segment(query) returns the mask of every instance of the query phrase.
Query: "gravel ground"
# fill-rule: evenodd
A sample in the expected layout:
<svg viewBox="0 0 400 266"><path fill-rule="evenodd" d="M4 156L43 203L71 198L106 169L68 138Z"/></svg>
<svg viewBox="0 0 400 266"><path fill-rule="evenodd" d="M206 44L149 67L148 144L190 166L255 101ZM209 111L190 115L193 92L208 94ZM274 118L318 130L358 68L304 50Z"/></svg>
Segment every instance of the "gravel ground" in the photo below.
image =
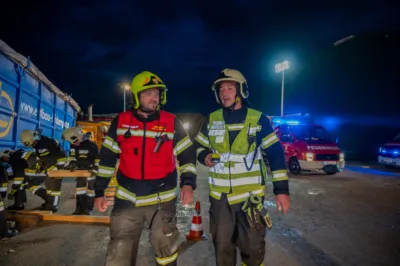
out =
<svg viewBox="0 0 400 266"><path fill-rule="evenodd" d="M266 234L267 252L264 265L397 265L396 261L400 261L400 208L398 204L400 200L400 179L395 177L368 173L354 170L345 171L334 176L311 174L291 177L290 185L292 205L290 211L285 215L276 212L275 204L271 193L272 185L268 187L268 196L265 203L271 211L274 224L273 229ZM104 265L105 253L109 238L108 228L103 226L67 224L46 224L33 228L26 229L17 237L0 241L0 265L30 265L34 266L75 265ZM216 264L212 242L209 240L196 243L179 256L178 265L186 265L211 266ZM199 166L198 188L195 193L196 199L201 201L203 224L205 232L209 232L207 172L206 168ZM154 255L148 243L148 233L144 230L141 240L137 265L155 265ZM182 241L189 230L194 206L185 207L178 205L179 228L182 234ZM60 212L67 214L73 212L75 203L72 197L75 183L67 182L63 186L64 193ZM40 201L29 194L29 208L40 206ZM237 265L241 265L239 257Z"/></svg>

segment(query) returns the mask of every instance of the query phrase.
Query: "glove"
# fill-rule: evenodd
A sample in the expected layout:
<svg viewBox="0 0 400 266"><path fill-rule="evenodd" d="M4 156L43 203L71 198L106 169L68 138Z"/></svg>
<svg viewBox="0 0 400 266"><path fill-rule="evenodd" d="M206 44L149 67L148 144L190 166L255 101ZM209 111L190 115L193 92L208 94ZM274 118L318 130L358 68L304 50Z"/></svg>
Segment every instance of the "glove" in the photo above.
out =
<svg viewBox="0 0 400 266"><path fill-rule="evenodd" d="M69 167L68 167L71 172L73 172L77 170L77 162L76 161L72 161L69 163Z"/></svg>
<svg viewBox="0 0 400 266"><path fill-rule="evenodd" d="M14 198L14 194L18 191L15 189L11 189L8 194L7 196L9 200L12 200Z"/></svg>
<svg viewBox="0 0 400 266"><path fill-rule="evenodd" d="M36 169L35 173L38 174L42 173L42 171L43 173L45 169L44 168L44 167L42 163L37 163L36 165Z"/></svg>

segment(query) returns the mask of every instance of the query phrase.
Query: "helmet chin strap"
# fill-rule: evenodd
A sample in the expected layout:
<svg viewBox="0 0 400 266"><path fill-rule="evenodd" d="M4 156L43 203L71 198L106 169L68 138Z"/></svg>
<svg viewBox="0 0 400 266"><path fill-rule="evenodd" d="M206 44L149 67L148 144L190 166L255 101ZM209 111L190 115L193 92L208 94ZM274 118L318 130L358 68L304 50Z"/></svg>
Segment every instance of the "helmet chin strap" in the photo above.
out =
<svg viewBox="0 0 400 266"><path fill-rule="evenodd" d="M240 101L240 97L237 95L236 95L234 103L232 105L228 107L223 106L223 109L226 109L232 111L234 110L236 106Z"/></svg>

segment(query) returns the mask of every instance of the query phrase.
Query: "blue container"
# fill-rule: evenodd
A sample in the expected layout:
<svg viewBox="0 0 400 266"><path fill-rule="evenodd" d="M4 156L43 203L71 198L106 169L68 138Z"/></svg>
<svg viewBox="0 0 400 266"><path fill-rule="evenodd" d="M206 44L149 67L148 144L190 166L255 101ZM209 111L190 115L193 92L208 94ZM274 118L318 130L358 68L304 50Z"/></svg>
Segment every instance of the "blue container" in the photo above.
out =
<svg viewBox="0 0 400 266"><path fill-rule="evenodd" d="M20 139L20 133L24 130L34 130L40 128L43 135L54 138L59 141L69 155L69 143L61 140L62 133L66 128L75 126L77 112L80 112L80 107L71 97L61 91L50 82L30 61L30 60L17 53L6 44L0 40L0 150L8 149L25 148Z"/></svg>

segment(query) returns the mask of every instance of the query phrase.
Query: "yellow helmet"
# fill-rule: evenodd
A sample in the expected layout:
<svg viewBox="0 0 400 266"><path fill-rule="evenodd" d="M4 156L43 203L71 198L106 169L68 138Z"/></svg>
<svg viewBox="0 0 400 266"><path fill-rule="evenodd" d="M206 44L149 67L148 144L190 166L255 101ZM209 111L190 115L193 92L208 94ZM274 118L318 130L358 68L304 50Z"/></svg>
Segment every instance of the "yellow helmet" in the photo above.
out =
<svg viewBox="0 0 400 266"><path fill-rule="evenodd" d="M249 95L249 92L247 82L245 78L242 73L237 70L227 68L223 70L222 70L220 74L216 80L214 82L212 86L212 90L214 91L217 103L221 103L220 99L219 98L219 93L218 91L220 83L224 81L232 81L238 83L238 91L243 99L247 99Z"/></svg>
<svg viewBox="0 0 400 266"><path fill-rule="evenodd" d="M139 93L148 89L157 88L161 90L160 93L161 94L160 105L165 105L167 101L166 97L166 93L167 89L166 86L162 80L156 75L155 74L148 71L143 71L134 77L131 84L131 89L133 97L133 107L134 109L138 109L140 105L139 97Z"/></svg>

